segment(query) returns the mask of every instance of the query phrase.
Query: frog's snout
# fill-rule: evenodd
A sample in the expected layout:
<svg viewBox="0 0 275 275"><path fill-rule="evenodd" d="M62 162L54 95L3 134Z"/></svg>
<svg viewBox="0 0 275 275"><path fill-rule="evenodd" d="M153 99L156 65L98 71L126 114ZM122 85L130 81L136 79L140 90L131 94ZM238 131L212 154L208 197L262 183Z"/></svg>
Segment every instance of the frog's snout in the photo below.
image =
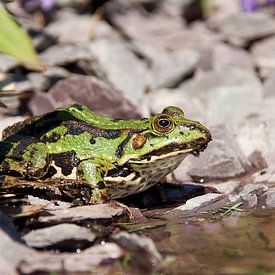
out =
<svg viewBox="0 0 275 275"><path fill-rule="evenodd" d="M203 135L197 139L196 138L195 144L196 142L196 149L193 150L192 153L195 156L199 156L199 153L203 151L207 148L208 144L212 139L212 136L209 130L204 126L200 124L199 125L195 127L197 128L195 130L201 134Z"/></svg>
<svg viewBox="0 0 275 275"><path fill-rule="evenodd" d="M201 124L200 123L198 127L197 125L197 131L203 134L204 136L203 140L205 141L203 143L207 145L212 139L212 136L210 132L206 127Z"/></svg>

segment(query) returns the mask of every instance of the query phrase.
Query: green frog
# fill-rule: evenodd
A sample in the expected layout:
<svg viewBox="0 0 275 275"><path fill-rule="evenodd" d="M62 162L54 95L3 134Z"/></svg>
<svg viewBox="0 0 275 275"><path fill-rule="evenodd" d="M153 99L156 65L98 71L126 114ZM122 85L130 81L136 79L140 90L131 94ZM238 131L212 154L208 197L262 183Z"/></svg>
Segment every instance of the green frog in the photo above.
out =
<svg viewBox="0 0 275 275"><path fill-rule="evenodd" d="M3 132L3 139L0 143L0 188L10 184L17 185L35 182L42 185L48 181L60 181L64 180L83 183L91 190L88 203L93 204L102 203L108 200L120 198L143 191L164 179L166 175L178 167L182 160L190 153L196 156L206 148L211 139L211 135L208 129L199 122L187 119L180 108L172 106L167 107L160 113L147 118L135 120L124 120L107 118L96 114L83 105L79 104L75 104L59 108L52 112L40 116L29 118L6 128Z"/></svg>

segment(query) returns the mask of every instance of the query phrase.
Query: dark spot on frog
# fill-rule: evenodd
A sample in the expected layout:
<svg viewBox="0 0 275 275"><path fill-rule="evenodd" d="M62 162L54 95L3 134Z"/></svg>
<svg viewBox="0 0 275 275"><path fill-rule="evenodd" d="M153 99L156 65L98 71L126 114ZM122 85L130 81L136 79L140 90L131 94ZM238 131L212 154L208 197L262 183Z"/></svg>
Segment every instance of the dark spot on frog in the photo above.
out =
<svg viewBox="0 0 275 275"><path fill-rule="evenodd" d="M118 122L122 120L123 119L117 118L113 119L112 118L112 122Z"/></svg>
<svg viewBox="0 0 275 275"><path fill-rule="evenodd" d="M105 189L106 187L104 181L99 181L96 186L97 186L98 189Z"/></svg>
<svg viewBox="0 0 275 275"><path fill-rule="evenodd" d="M127 177L130 173L131 175L131 170L126 168L127 169L112 169L107 172L107 177Z"/></svg>
<svg viewBox="0 0 275 275"><path fill-rule="evenodd" d="M98 130L100 134L99 136L105 137L105 138L109 139L113 139L117 138L121 135L121 131L119 130L110 130L96 129Z"/></svg>
<svg viewBox="0 0 275 275"><path fill-rule="evenodd" d="M1 176L0 174L0 184L3 184L5 181L6 176ZM0 169L1 169L1 168L0 167Z"/></svg>
<svg viewBox="0 0 275 275"><path fill-rule="evenodd" d="M75 118L72 114L67 111L62 110L58 110L53 112L45 114L29 125L29 129L30 135L38 137L42 136L50 130L57 127L61 125L63 125L64 122L69 121L79 121L79 119Z"/></svg>
<svg viewBox="0 0 275 275"><path fill-rule="evenodd" d="M52 133L52 135L48 137L45 136L42 138L42 142L46 143L47 142L51 143L54 142L58 141L61 137L60 135L56 133Z"/></svg>
<svg viewBox="0 0 275 275"><path fill-rule="evenodd" d="M139 172L135 172L135 175L133 179L132 180L134 181L138 179L140 177L141 177L140 173Z"/></svg>
<svg viewBox="0 0 275 275"><path fill-rule="evenodd" d="M67 134L72 135L80 135L82 133L87 132L91 132L93 129L94 128L86 123L85 123L78 121L63 121L61 125L66 127L67 129Z"/></svg>
<svg viewBox="0 0 275 275"><path fill-rule="evenodd" d="M86 133L90 133L93 138L102 137L106 138L107 139L113 139L118 138L121 134L121 130L103 129L93 126L85 122L79 121L63 121L61 125L65 126L67 129L67 134L72 135L79 135L85 132Z"/></svg>
<svg viewBox="0 0 275 275"><path fill-rule="evenodd" d="M3 174L7 174L8 171L10 171L10 166L8 162L4 161L1 163L0 170L0 175Z"/></svg>
<svg viewBox="0 0 275 275"><path fill-rule="evenodd" d="M46 174L47 174L48 167L43 167L39 169L36 169L32 170L32 166L27 166L26 173L22 173L25 178L32 180L41 178Z"/></svg>
<svg viewBox="0 0 275 275"><path fill-rule="evenodd" d="M26 138L28 139L21 140L17 145L12 151L12 155L9 157L15 160L23 160L23 155L25 152L27 147L32 144L37 143L38 140L35 138Z"/></svg>
<svg viewBox="0 0 275 275"><path fill-rule="evenodd" d="M11 170L10 164L4 160L1 164L0 169L0 176L5 175L13 176L14 177L18 177L23 176L20 173L14 170Z"/></svg>
<svg viewBox="0 0 275 275"><path fill-rule="evenodd" d="M126 144L128 143L132 135L130 134L132 133L128 133L127 137L119 144L116 150L115 155L117 158L121 158L123 156Z"/></svg>
<svg viewBox="0 0 275 275"><path fill-rule="evenodd" d="M52 154L50 155L50 159L53 160L56 166L61 168L62 174L66 176L70 175L75 166L76 167L77 167L80 161L80 160L77 156L75 151L70 151L72 152L65 152L56 154Z"/></svg>
<svg viewBox="0 0 275 275"><path fill-rule="evenodd" d="M50 166L48 171L46 175L45 174L45 178L49 178L55 175L57 172L56 168L52 166Z"/></svg>
<svg viewBox="0 0 275 275"><path fill-rule="evenodd" d="M11 149L12 148L12 144L10 143L4 142L0 142L0 162L2 162L5 158L7 154Z"/></svg>
<svg viewBox="0 0 275 275"><path fill-rule="evenodd" d="M91 137L90 142L91 144L95 144L96 143L96 139L92 138Z"/></svg>
<svg viewBox="0 0 275 275"><path fill-rule="evenodd" d="M72 105L71 106L71 107L76 109L80 111L83 111L84 110L84 106L80 104L76 103Z"/></svg>

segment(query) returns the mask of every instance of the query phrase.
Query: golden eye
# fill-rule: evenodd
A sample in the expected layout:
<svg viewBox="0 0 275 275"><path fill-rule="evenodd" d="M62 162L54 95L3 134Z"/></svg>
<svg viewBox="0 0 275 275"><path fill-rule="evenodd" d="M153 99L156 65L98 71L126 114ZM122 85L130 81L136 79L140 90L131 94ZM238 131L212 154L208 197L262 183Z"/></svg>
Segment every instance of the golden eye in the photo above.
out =
<svg viewBox="0 0 275 275"><path fill-rule="evenodd" d="M166 115L158 115L160 116L156 116L152 123L153 129L159 133L163 134L167 134L171 132L174 128L174 126L175 126L173 121L172 118Z"/></svg>

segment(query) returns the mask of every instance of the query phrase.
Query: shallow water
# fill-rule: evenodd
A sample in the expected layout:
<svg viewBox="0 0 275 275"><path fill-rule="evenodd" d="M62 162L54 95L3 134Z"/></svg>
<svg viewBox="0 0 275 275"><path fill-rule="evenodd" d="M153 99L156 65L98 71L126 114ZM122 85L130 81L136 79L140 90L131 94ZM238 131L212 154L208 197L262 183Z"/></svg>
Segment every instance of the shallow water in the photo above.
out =
<svg viewBox="0 0 275 275"><path fill-rule="evenodd" d="M239 213L233 212L228 215L224 215L208 219L200 218L194 221L168 222L162 228L149 229L145 231L155 242L161 253L165 258L163 267L159 274L275 274L275 209L258 209L253 211Z"/></svg>

